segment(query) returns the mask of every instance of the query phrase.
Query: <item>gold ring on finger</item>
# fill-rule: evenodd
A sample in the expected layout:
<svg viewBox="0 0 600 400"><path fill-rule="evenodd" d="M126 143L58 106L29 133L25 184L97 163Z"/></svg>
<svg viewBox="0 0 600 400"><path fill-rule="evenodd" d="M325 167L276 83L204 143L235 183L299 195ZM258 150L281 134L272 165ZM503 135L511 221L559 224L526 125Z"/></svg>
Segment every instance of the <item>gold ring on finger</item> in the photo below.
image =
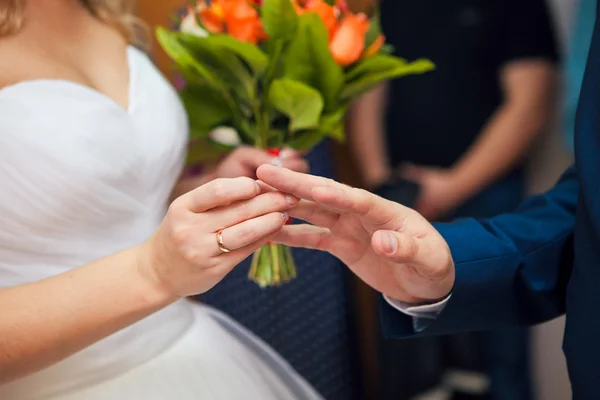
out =
<svg viewBox="0 0 600 400"><path fill-rule="evenodd" d="M223 230L221 229L216 232L216 238L217 244L219 248L222 253L229 253L231 250L227 248L224 244L223 238L222 235Z"/></svg>

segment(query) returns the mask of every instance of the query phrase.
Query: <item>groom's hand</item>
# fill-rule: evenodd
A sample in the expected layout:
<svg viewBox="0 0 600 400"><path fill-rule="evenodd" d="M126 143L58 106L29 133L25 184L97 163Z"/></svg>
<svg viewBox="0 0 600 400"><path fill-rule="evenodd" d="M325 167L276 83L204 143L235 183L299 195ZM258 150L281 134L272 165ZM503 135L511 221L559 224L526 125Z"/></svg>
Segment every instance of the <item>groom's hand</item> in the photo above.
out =
<svg viewBox="0 0 600 400"><path fill-rule="evenodd" d="M285 226L275 241L292 246L317 249L329 252L341 260L369 285L391 298L410 303L423 303L432 302L446 297L452 289L454 282L454 266L449 247L439 233L420 215L415 211L384 199L363 190L351 188L328 179L299 173L265 164L258 169L258 178L275 189L292 194L304 200L294 209L288 212L291 216L313 224Z"/></svg>

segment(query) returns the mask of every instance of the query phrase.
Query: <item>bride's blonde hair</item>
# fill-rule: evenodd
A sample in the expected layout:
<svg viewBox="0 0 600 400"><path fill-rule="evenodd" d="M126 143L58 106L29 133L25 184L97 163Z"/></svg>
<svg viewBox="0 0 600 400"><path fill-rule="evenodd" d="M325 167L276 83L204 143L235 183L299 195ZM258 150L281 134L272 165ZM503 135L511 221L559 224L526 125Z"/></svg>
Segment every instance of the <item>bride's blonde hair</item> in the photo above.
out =
<svg viewBox="0 0 600 400"><path fill-rule="evenodd" d="M142 39L144 27L133 14L134 0L79 0L94 16L117 29L130 43L143 46L145 41ZM20 29L24 22L24 10L26 0L0 0L0 37L14 33Z"/></svg>

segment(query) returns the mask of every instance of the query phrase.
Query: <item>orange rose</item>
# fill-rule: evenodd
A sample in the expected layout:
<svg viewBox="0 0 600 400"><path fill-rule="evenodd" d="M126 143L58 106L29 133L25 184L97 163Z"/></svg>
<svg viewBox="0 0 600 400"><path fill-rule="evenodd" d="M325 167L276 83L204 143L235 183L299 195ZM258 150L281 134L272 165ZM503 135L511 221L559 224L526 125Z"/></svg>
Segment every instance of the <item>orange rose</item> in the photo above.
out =
<svg viewBox="0 0 600 400"><path fill-rule="evenodd" d="M384 35L381 35L365 50L365 36L369 28L370 22L366 15L362 13L355 14L350 11L345 0L337 0L334 6L330 5L323 0L292 0L297 13L300 15L309 12L314 12L320 17L329 33L329 47L332 54L337 63L343 66L349 65L357 61L362 57L367 57L378 53L385 41Z"/></svg>
<svg viewBox="0 0 600 400"><path fill-rule="evenodd" d="M265 38L260 19L257 10L246 0L212 0L209 6L203 1L199 6L199 13L202 23L207 30L212 33L226 33L239 40L255 44L261 39Z"/></svg>
<svg viewBox="0 0 600 400"><path fill-rule="evenodd" d="M198 3L198 12L200 20L202 24L209 32L214 33L223 33L225 29L224 11L222 5L223 1L215 0L210 3L209 7L204 0Z"/></svg>
<svg viewBox="0 0 600 400"><path fill-rule="evenodd" d="M331 52L337 63L343 66L347 66L359 60L365 48L365 36L369 28L369 21L364 13L355 14L348 12L343 16L338 28L334 33L329 46Z"/></svg>
<svg viewBox="0 0 600 400"><path fill-rule="evenodd" d="M305 5L304 12L312 12L316 13L320 17L327 29L331 36L338 23L339 11L337 8L326 3L322 0L308 0Z"/></svg>

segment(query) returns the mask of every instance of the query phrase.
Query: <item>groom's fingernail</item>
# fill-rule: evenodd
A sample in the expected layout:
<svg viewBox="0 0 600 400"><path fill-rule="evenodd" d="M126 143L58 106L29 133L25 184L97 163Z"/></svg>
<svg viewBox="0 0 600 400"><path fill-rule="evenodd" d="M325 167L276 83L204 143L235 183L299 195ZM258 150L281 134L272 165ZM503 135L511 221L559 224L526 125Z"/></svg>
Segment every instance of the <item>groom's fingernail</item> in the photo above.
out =
<svg viewBox="0 0 600 400"><path fill-rule="evenodd" d="M382 240L383 250L384 250L386 254L394 254L397 250L398 246L398 242L396 237L390 233L386 233L382 236Z"/></svg>
<svg viewBox="0 0 600 400"><path fill-rule="evenodd" d="M281 216L284 222L287 222L288 218L289 218L287 213L283 212L281 212Z"/></svg>
<svg viewBox="0 0 600 400"><path fill-rule="evenodd" d="M272 159L271 164L278 167L282 167L282 161L280 157L277 157Z"/></svg>

